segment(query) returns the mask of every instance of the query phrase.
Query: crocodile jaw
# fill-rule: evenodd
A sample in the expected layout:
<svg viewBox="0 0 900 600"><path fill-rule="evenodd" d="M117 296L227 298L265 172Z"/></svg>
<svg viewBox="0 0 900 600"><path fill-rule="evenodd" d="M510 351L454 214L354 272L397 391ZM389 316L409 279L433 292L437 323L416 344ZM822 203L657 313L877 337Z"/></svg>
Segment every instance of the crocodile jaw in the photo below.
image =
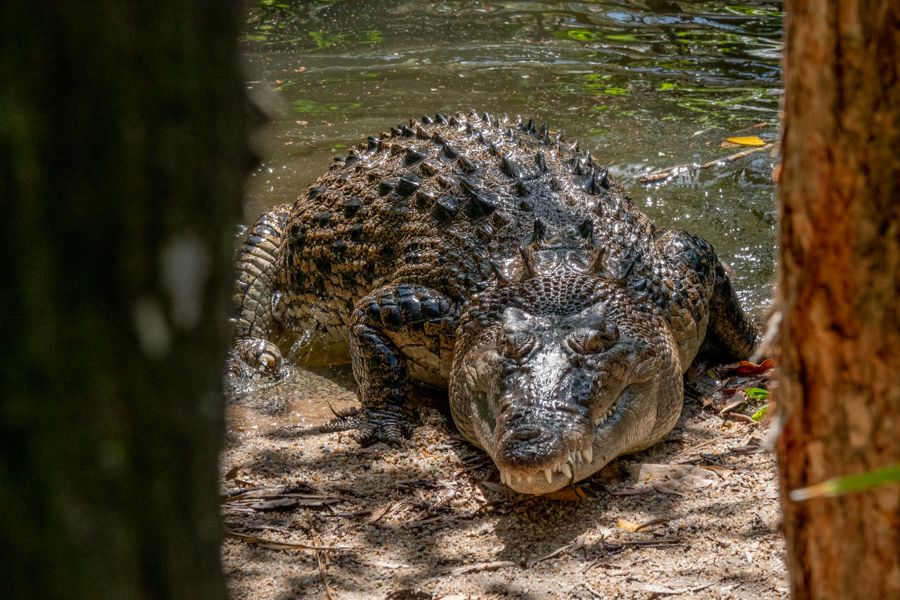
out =
<svg viewBox="0 0 900 600"><path fill-rule="evenodd" d="M615 414L616 404L602 417L595 419L594 431L585 445L580 448L572 450L555 460L545 464L545 466L526 470L505 466L502 458L495 455L494 460L498 467L501 482L517 492L532 494L550 493L589 476L601 468L605 464L599 455L595 458L594 445L597 433L601 431L604 423Z"/></svg>
<svg viewBox="0 0 900 600"><path fill-rule="evenodd" d="M589 477L601 469L617 456L627 450L627 441L641 438L652 429L653 423L644 417L645 413L624 402L616 401L605 414L594 419L592 430L576 448L548 460L541 465L526 469L511 467L504 458L493 451L492 457L499 470L502 483L518 492L537 495L550 493Z"/></svg>

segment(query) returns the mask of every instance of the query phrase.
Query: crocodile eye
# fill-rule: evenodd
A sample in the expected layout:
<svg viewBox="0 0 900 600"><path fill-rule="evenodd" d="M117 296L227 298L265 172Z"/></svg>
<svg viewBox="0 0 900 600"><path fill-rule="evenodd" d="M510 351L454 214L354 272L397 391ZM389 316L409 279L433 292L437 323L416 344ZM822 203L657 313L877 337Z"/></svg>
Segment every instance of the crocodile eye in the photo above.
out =
<svg viewBox="0 0 900 600"><path fill-rule="evenodd" d="M500 353L507 357L516 359L524 357L531 352L535 345L535 339L534 335L526 331L515 331L513 332L506 332L500 337L499 349Z"/></svg>
<svg viewBox="0 0 900 600"><path fill-rule="evenodd" d="M570 335L566 340L569 347L574 351L581 354L593 354L609 348L612 344L618 340L618 332L614 325L609 325L605 329L601 329L582 331L577 331Z"/></svg>

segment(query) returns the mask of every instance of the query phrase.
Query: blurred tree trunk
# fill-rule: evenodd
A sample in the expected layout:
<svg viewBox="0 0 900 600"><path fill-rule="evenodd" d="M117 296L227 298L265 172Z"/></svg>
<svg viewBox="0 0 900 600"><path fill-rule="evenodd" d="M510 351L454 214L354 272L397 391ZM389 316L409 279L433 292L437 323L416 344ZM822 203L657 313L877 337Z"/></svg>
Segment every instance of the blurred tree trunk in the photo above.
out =
<svg viewBox="0 0 900 600"><path fill-rule="evenodd" d="M247 160L241 78L237 64L238 3L209 1L136 3L90 0L83 2L6 2L0 8L0 409L0 598L222 598L226 592L221 572L217 461L223 418L220 375L227 337L226 315L231 275L232 234Z"/></svg>
<svg viewBox="0 0 900 600"><path fill-rule="evenodd" d="M900 5L897 1L797 0L787 3L785 124L782 148L779 304L782 311L779 399L784 428L777 445L793 598L865 599L900 598L900 485L891 485L860 493L796 503L787 498L788 491L838 476L859 473L896 462L900 456L900 110Z"/></svg>

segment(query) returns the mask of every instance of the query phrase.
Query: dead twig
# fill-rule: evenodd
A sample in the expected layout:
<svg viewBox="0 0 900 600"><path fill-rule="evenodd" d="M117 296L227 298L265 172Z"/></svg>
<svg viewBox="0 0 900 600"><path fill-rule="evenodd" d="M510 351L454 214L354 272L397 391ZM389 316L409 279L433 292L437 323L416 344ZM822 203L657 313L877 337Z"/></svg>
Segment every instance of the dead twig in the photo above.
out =
<svg viewBox="0 0 900 600"><path fill-rule="evenodd" d="M572 542L563 546L548 554L540 558L534 560L529 563L529 567L533 567L536 564L554 557L564 553L576 550L583 547L585 543L584 536L580 536Z"/></svg>
<svg viewBox="0 0 900 600"><path fill-rule="evenodd" d="M692 593L706 589L714 585L714 582L707 583L697 586L687 588L677 589L662 585L645 583L630 579L631 581L635 581L635 586L638 590L648 592L657 595L678 595L688 593Z"/></svg>
<svg viewBox="0 0 900 600"><path fill-rule="evenodd" d="M604 548L618 549L616 547L637 546L645 547L662 546L680 546L686 544L678 538L667 537L653 540L634 540L609 542L605 541L603 543Z"/></svg>
<svg viewBox="0 0 900 600"><path fill-rule="evenodd" d="M729 163L754 153L767 150L773 147L772 142L764 145L743 150L739 152L698 165L694 164L681 164L652 172L640 178L639 181L645 184L667 179L674 175L679 171L686 170L697 170L710 168L721 163Z"/></svg>
<svg viewBox="0 0 900 600"><path fill-rule="evenodd" d="M334 598L325 573L326 569L326 562L327 558L325 554L321 549L320 539L319 538L317 532L312 523L311 519L307 518L307 523L314 543L317 548L315 552L319 575L325 591L328 600L334 600Z"/></svg>
<svg viewBox="0 0 900 600"><path fill-rule="evenodd" d="M639 524L637 528L635 528L634 532L638 532L647 528L657 525L668 523L672 519L668 518L654 518L656 519L649 520L643 523Z"/></svg>
<svg viewBox="0 0 900 600"><path fill-rule="evenodd" d="M265 548L279 550L295 550L318 551L348 551L357 550L357 548L346 546L332 546L324 547L299 543L285 542L274 540L270 540L256 536L241 534L231 530L224 530L224 537L239 540L254 545Z"/></svg>
<svg viewBox="0 0 900 600"><path fill-rule="evenodd" d="M494 561L492 562L480 563L472 565L467 565L450 570L450 576L456 576L483 571L494 571L511 567L516 567L517 563L510 561Z"/></svg>

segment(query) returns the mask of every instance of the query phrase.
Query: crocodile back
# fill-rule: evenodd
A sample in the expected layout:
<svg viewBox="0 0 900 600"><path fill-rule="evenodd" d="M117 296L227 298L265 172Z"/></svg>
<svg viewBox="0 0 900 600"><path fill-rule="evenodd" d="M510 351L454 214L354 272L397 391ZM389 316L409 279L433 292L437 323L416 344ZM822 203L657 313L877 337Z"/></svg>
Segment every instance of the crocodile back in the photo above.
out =
<svg viewBox="0 0 900 600"><path fill-rule="evenodd" d="M598 246L604 248L603 266L614 271L627 263L635 245L647 240L652 227L644 216L633 208L623 188L612 181L590 154L560 140L560 135L521 121L472 113L465 115L426 117L375 136L334 163L294 204L288 223L279 284L288 307L285 312L294 324L345 325L357 299L384 285L399 282L425 285L461 303L498 276L516 277L521 268L521 248L542 244L565 258L565 263L578 262L588 269Z"/></svg>

